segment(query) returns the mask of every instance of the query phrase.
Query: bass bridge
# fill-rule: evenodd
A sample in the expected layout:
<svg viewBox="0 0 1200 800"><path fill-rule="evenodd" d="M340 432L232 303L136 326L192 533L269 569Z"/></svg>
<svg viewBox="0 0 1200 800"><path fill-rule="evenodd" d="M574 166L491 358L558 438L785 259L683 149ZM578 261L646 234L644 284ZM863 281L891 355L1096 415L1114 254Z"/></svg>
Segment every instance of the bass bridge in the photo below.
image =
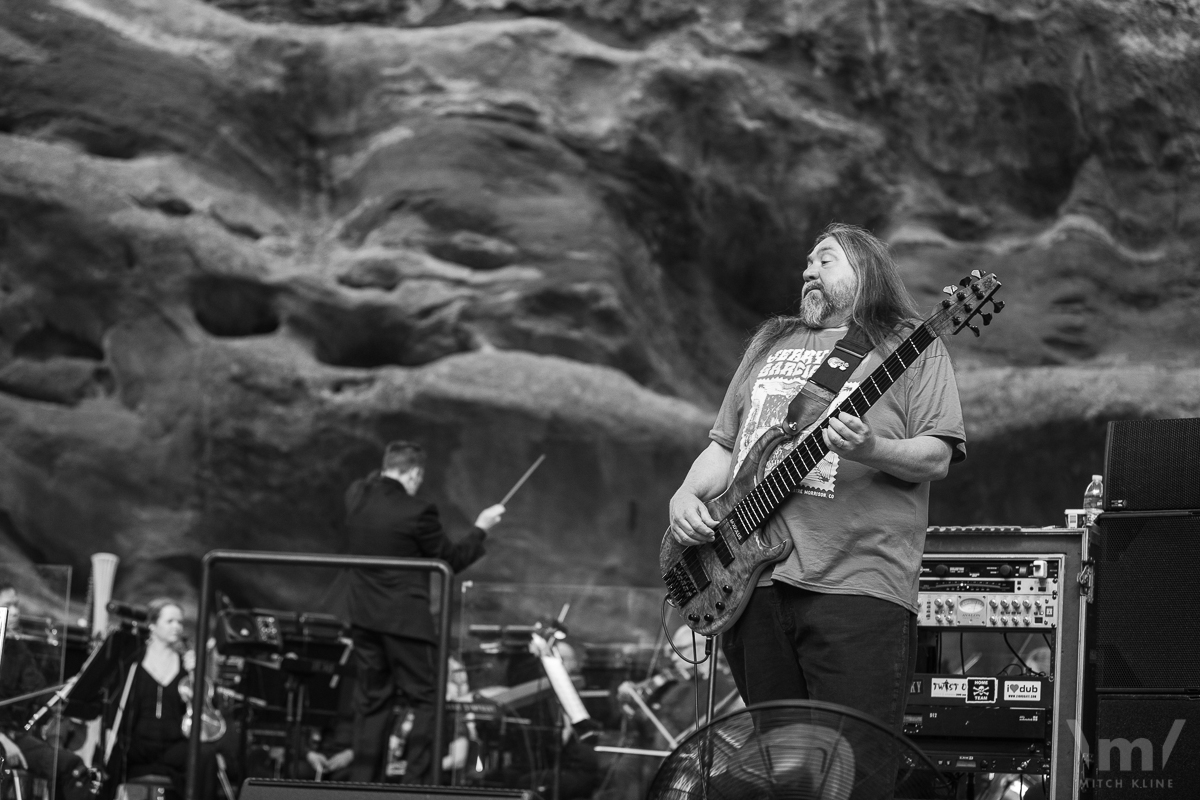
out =
<svg viewBox="0 0 1200 800"><path fill-rule="evenodd" d="M683 549L681 556L663 576L669 599L674 607L681 608L693 598L711 584L711 580L703 566L698 550L698 546L692 546Z"/></svg>

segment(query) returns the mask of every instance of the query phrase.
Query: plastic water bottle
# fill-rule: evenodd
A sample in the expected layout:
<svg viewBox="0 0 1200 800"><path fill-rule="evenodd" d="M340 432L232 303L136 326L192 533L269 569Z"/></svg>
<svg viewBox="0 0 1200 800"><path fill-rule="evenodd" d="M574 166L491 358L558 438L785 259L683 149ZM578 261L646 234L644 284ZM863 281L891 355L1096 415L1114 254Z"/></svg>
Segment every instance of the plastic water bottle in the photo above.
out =
<svg viewBox="0 0 1200 800"><path fill-rule="evenodd" d="M1103 511L1103 498L1104 492L1102 475L1094 474L1085 491L1083 499L1083 508L1085 512L1085 523L1089 526L1093 524L1096 518Z"/></svg>

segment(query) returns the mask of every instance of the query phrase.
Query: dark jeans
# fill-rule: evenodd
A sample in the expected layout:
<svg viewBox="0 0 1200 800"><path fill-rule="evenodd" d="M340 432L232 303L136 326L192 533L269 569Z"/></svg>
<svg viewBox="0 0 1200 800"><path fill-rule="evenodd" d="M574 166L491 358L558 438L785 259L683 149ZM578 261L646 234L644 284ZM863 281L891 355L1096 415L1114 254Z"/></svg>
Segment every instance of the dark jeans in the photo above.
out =
<svg viewBox="0 0 1200 800"><path fill-rule="evenodd" d="M839 704L870 714L898 733L902 730L903 713L915 665L917 628L915 614L894 603L865 596L817 593L777 582L755 590L741 617L723 638L723 650L742 698L748 705L782 699L808 699Z"/></svg>
<svg viewBox="0 0 1200 800"><path fill-rule="evenodd" d="M897 604L865 596L817 593L777 582L755 590L743 614L723 639L723 649L741 695L748 706L774 700L807 699L838 704L868 714L898 735L902 730L903 714L915 666L917 627L915 615ZM824 753L853 752L853 771L845 758L816 759L793 774L782 772L775 777L801 786L806 779L816 786L831 778L851 797L851 781L855 797L890 798L901 763L901 749L892 735L863 724L834 729L823 723L803 734L811 745ZM778 719L759 722L759 733L764 741L774 736L792 739L803 727L791 728ZM733 784L725 791L729 797L742 794ZM722 779L737 781L734 772Z"/></svg>
<svg viewBox="0 0 1200 800"><path fill-rule="evenodd" d="M387 741L395 723L394 707L397 701L412 708L414 716L412 728L406 739L406 770L403 783L431 783L433 775L432 741L436 694L435 645L424 641L352 627L357 674L354 698L355 712L354 748L355 758L351 768L351 780L359 782L375 782L383 780L387 749Z"/></svg>

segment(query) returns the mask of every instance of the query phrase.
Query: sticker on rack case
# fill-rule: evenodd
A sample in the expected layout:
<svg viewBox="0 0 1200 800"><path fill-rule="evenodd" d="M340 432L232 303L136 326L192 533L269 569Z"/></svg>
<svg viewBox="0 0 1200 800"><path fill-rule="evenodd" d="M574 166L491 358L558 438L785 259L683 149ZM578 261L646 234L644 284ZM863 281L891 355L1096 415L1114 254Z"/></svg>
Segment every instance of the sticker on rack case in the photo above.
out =
<svg viewBox="0 0 1200 800"><path fill-rule="evenodd" d="M1005 680L1003 700L1008 701L1023 701L1036 702L1041 700L1041 683L1037 681Z"/></svg>
<svg viewBox="0 0 1200 800"><path fill-rule="evenodd" d="M966 702L970 704L990 704L996 702L998 694L998 678L991 677L989 678L967 678L967 691Z"/></svg>
<svg viewBox="0 0 1200 800"><path fill-rule="evenodd" d="M967 698L967 679L963 678L943 678L939 677L930 679L931 698Z"/></svg>

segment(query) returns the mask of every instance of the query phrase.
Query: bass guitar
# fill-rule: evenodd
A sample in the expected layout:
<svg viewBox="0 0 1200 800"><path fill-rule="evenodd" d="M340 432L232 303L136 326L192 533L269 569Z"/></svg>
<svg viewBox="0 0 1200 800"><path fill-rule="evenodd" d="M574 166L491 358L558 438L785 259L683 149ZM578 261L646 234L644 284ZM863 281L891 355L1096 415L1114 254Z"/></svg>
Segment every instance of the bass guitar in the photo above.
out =
<svg viewBox="0 0 1200 800"><path fill-rule="evenodd" d="M659 565L669 604L679 609L689 627L703 636L715 636L731 626L741 613L763 569L789 556L793 541L770 541L762 525L828 453L822 434L829 417L844 412L861 418L941 334L956 334L967 327L978 337L980 328L968 323L978 315L985 326L991 323L992 314L983 312L988 301L997 314L1005 304L992 298L1001 285L994 275L975 271L956 286L946 287L947 298L844 400L825 415L769 473L763 474L770 456L780 444L797 436L782 424L767 429L751 447L725 492L705 503L712 517L718 521L713 542L685 547L677 543L669 530L661 542Z"/></svg>

